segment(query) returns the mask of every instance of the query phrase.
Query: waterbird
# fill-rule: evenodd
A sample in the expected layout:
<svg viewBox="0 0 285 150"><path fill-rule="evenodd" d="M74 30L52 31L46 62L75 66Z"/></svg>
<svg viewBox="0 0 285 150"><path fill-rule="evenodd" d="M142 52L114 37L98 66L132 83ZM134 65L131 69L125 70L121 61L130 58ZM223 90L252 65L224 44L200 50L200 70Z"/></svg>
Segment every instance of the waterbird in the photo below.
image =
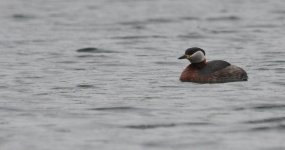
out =
<svg viewBox="0 0 285 150"><path fill-rule="evenodd" d="M243 81L247 81L248 77L246 71L239 67L234 65L231 65L230 63L223 60L219 60L207 61L205 56L206 54L204 50L200 48L196 47L192 47L185 50L185 54L178 58L179 59L186 59L190 61L190 65L187 66L181 74L180 79L180 81L185 82L206 83L221 83L230 82Z"/></svg>

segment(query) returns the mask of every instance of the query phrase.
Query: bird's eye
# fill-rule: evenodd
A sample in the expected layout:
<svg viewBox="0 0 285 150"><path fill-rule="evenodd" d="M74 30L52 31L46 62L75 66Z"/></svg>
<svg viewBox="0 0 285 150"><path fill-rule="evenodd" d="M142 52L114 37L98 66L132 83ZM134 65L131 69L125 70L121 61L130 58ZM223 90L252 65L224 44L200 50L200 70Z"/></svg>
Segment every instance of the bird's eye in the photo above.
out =
<svg viewBox="0 0 285 150"><path fill-rule="evenodd" d="M190 59L191 55L186 55L186 58L189 59Z"/></svg>

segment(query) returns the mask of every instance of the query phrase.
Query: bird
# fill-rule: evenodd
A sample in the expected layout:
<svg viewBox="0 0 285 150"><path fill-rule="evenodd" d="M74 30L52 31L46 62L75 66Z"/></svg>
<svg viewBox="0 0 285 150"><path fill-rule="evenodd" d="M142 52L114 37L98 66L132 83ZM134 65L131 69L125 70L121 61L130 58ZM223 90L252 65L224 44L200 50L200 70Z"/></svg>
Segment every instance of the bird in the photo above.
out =
<svg viewBox="0 0 285 150"><path fill-rule="evenodd" d="M222 60L218 60L206 61L206 55L205 50L202 49L198 47L192 47L185 50L185 54L178 58L179 59L186 59L190 61L190 65L189 65L185 68L181 74L180 79L180 81L185 82L206 83L222 83L231 82L242 81L246 81L248 80L248 76L245 70L235 65L233 65L226 61Z"/></svg>

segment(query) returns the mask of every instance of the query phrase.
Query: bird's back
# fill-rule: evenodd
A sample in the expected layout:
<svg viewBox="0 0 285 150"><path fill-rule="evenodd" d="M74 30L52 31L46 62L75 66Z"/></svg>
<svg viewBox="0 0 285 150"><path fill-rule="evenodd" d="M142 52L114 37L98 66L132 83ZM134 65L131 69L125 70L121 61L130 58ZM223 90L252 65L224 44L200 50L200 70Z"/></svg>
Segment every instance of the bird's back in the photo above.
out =
<svg viewBox="0 0 285 150"><path fill-rule="evenodd" d="M204 67L200 69L202 70L199 71L199 74L204 75L208 75L220 70L221 70L231 65L231 64L225 61L221 60L214 60L212 61L208 61Z"/></svg>
<svg viewBox="0 0 285 150"><path fill-rule="evenodd" d="M210 61L206 63L206 65L202 68L196 68L192 66L192 64L187 67L183 72L180 78L181 81L189 82L208 83L219 83L228 82L241 81L245 81L248 79L247 74L242 68L236 66L229 63L225 61L219 60L213 60L215 61Z"/></svg>
<svg viewBox="0 0 285 150"><path fill-rule="evenodd" d="M210 81L212 82L221 83L228 82L243 81L247 81L248 77L246 72L241 68L234 65L230 65L220 70L218 70L209 75Z"/></svg>

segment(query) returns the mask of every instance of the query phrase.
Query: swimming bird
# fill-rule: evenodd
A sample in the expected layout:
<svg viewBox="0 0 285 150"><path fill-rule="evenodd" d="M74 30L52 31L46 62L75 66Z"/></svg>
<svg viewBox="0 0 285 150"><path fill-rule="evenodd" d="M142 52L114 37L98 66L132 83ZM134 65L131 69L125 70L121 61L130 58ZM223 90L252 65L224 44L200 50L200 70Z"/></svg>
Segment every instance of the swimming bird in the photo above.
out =
<svg viewBox="0 0 285 150"><path fill-rule="evenodd" d="M185 59L189 60L191 64L186 67L182 73L180 77L180 81L185 82L207 83L223 83L228 82L243 81L247 81L248 79L247 73L241 68L237 66L231 64L225 61L221 60L206 61L205 52L203 49L197 47L187 48L184 55L178 58L179 59Z"/></svg>

